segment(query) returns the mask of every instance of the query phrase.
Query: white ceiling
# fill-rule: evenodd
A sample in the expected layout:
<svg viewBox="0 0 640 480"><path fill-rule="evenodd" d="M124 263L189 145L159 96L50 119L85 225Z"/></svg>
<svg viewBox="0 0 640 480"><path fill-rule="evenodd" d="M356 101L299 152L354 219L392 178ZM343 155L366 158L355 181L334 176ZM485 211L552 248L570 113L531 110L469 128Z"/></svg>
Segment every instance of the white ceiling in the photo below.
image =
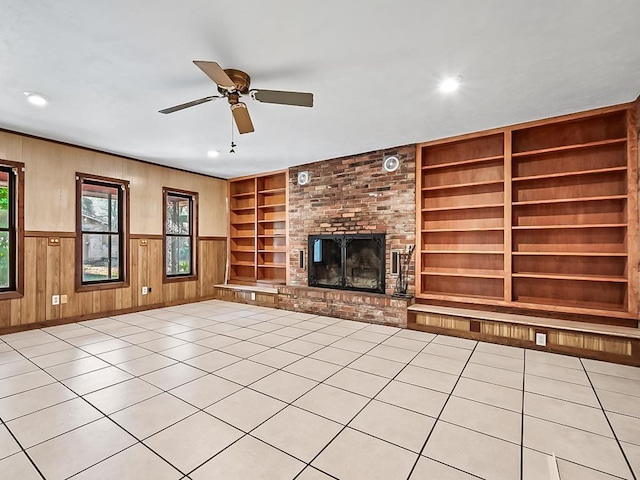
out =
<svg viewBox="0 0 640 480"><path fill-rule="evenodd" d="M0 127L221 177L232 177L417 142L634 100L640 93L640 1L636 0L386 0L247 0L234 3L215 0L57 0L5 0L0 3ZM252 76L252 87L314 92L316 105L312 109L265 104L246 99L257 132L236 137L237 153L229 154L231 116L226 101L212 102L169 115L160 115L157 110L216 93L215 84L193 65L191 60L216 60L222 67L242 69ZM446 96L437 90L440 79L448 75L463 75L461 90ZM44 92L52 101L44 108L34 107L25 102L24 91ZM220 158L206 158L207 150L220 150Z"/></svg>

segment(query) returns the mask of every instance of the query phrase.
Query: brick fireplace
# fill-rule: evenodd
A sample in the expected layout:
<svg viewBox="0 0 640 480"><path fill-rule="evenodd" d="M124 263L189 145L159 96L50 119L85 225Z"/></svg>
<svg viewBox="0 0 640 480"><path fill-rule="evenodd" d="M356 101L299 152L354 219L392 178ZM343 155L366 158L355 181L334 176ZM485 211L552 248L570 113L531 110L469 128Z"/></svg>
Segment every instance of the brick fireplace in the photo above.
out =
<svg viewBox="0 0 640 480"><path fill-rule="evenodd" d="M317 162L291 168L289 174L289 216L290 282L288 286L279 288L280 307L350 319L389 324L406 325L406 308L410 300L392 297L398 276L391 272L391 258L394 251L404 251L415 242L415 146L405 146L360 155ZM308 240L310 235L358 235L362 234L384 234L385 241L384 282L384 293L342 291L308 286L309 251ZM384 155L397 155L401 165L395 172L387 173L381 168ZM310 182L303 186L297 184L298 173L302 171L309 172ZM409 272L409 292L414 293L414 269L412 260ZM301 254L305 259L301 264Z"/></svg>

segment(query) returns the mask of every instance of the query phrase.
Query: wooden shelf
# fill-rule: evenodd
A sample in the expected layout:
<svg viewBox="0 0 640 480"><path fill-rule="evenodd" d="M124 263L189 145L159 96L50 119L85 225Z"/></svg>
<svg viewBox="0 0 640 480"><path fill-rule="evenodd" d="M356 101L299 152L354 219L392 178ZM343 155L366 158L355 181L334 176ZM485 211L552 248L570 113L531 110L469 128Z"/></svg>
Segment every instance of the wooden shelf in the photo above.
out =
<svg viewBox="0 0 640 480"><path fill-rule="evenodd" d="M573 314L592 315L596 315L604 317L625 318L635 318L630 314L622 309L601 309L574 307L556 304L552 305L543 303L538 303L518 301L505 301L501 298L482 296L474 296L450 295L438 293L425 293L416 294L416 298L427 300L434 300L494 306L499 306L521 308L532 310L551 312L556 313L561 312Z"/></svg>
<svg viewBox="0 0 640 480"><path fill-rule="evenodd" d="M418 165L416 205L419 243L416 253L416 297L425 300L486 305L608 317L623 315L636 319L638 312L638 255L637 251L638 205L635 201L637 158L628 143L637 129L634 106L627 105L525 124L418 145Z"/></svg>
<svg viewBox="0 0 640 480"><path fill-rule="evenodd" d="M503 298L501 297L485 295L463 295L452 292L450 294L435 292L426 291L421 294L416 296L419 298L441 300L445 300L453 298L459 301L463 302L471 300L486 300L487 302L482 303L489 303L490 300L492 305L495 300L503 300Z"/></svg>
<svg viewBox="0 0 640 480"><path fill-rule="evenodd" d="M242 276L230 276L231 280L234 280L240 282L254 282L255 280L255 278L254 277Z"/></svg>
<svg viewBox="0 0 640 480"><path fill-rule="evenodd" d="M553 302L554 309L545 308L548 310L557 311L563 310L572 313L583 313L589 315L607 316L606 315L617 317L622 316L627 312L624 306L600 302L586 302L581 300L555 299L544 297L522 296L522 300L515 301L514 303L517 307L521 305L527 308L535 308L536 305L549 305L550 302Z"/></svg>
<svg viewBox="0 0 640 480"><path fill-rule="evenodd" d="M420 275L429 276L435 276L456 277L479 278L484 278L503 279L505 274L487 273L466 273L462 272L434 271L422 271Z"/></svg>
<svg viewBox="0 0 640 480"><path fill-rule="evenodd" d="M428 187L424 187L420 190L425 191L436 191L450 189L457 189L474 187L490 185L503 184L505 180L490 180L492 181L470 182L471 183L457 184L445 185Z"/></svg>
<svg viewBox="0 0 640 480"><path fill-rule="evenodd" d="M626 172L627 166L621 167L612 167L608 168L587 170L564 172L549 174L537 175L511 178L513 182L533 181L567 177L610 173L615 172Z"/></svg>
<svg viewBox="0 0 640 480"><path fill-rule="evenodd" d="M230 239L228 252L232 260L229 265L229 277L237 282L251 283L267 281L274 284L285 284L287 276L288 252L286 247L287 229L287 219L286 212L288 179L286 171L228 180L228 191L231 202L229 225ZM236 277L233 273L240 273L241 277ZM283 262L275 265L274 260ZM275 233L265 234L271 230ZM234 208L234 203L239 208Z"/></svg>
<svg viewBox="0 0 640 480"><path fill-rule="evenodd" d="M608 145L611 145L623 143L627 141L626 137L622 138L618 138L585 143L554 147L529 151L512 153L512 157L516 158L528 156L540 155L549 153L566 151L584 149Z"/></svg>
<svg viewBox="0 0 640 480"><path fill-rule="evenodd" d="M283 209L287 206L286 205L285 203L276 203L278 204L260 205L256 208L261 209Z"/></svg>
<svg viewBox="0 0 640 480"><path fill-rule="evenodd" d="M255 196L255 192L248 192L244 193L239 193L231 195L231 198L244 198L253 197Z"/></svg>
<svg viewBox="0 0 640 480"><path fill-rule="evenodd" d="M601 282L605 282L628 283L627 279L623 277L611 276L589 275L576 275L556 274L524 273L514 273L511 275L515 278L530 278L543 279L566 280Z"/></svg>
<svg viewBox="0 0 640 480"><path fill-rule="evenodd" d="M594 201L619 200L623 200L627 199L627 195L610 195L608 196L580 197L574 198L564 198L554 199L538 200L526 201L514 202L511 204L515 206L526 205L533 205L565 203L591 202Z"/></svg>
<svg viewBox="0 0 640 480"><path fill-rule="evenodd" d="M273 188L275 189L271 189L259 190L258 193L261 194L268 195L279 194L283 194L286 192L286 188Z"/></svg>
<svg viewBox="0 0 640 480"><path fill-rule="evenodd" d="M471 232L494 231L502 231L505 229L502 227L473 227L471 228L456 228L434 229L424 229L420 231L423 233L432 233L453 232Z"/></svg>
<svg viewBox="0 0 640 480"><path fill-rule="evenodd" d="M501 203L493 203L491 204L485 204L462 206L441 207L429 208L424 208L420 211L425 212L445 211L462 210L484 209L491 208L501 208L505 205Z"/></svg>
<svg viewBox="0 0 640 480"><path fill-rule="evenodd" d="M606 228L626 228L628 224L577 224L575 225L542 225L520 226L512 226L512 229L517 230L529 230L552 229L556 229L560 230L565 229L583 229Z"/></svg>
<svg viewBox="0 0 640 480"><path fill-rule="evenodd" d="M470 250L429 250L423 249L420 253L427 254L484 254L499 255L503 255L505 251L492 251Z"/></svg>
<svg viewBox="0 0 640 480"><path fill-rule="evenodd" d="M530 251L513 251L511 255L522 256L569 256L592 257L624 257L628 256L627 253L613 252L577 252L573 251L567 252L552 252L540 251L536 252Z"/></svg>
<svg viewBox="0 0 640 480"><path fill-rule="evenodd" d="M472 159L461 161L451 162L443 164L432 165L422 166L422 170L432 170L446 168L478 164L503 160L504 156L502 154L497 156L492 156Z"/></svg>
<svg viewBox="0 0 640 480"><path fill-rule="evenodd" d="M255 206L250 206L252 207L232 207L230 208L231 212L238 212L249 211L253 211L255 210Z"/></svg>
<svg viewBox="0 0 640 480"><path fill-rule="evenodd" d="M269 284L278 285L283 283L283 281L279 279L258 279L257 282L260 283L264 283Z"/></svg>

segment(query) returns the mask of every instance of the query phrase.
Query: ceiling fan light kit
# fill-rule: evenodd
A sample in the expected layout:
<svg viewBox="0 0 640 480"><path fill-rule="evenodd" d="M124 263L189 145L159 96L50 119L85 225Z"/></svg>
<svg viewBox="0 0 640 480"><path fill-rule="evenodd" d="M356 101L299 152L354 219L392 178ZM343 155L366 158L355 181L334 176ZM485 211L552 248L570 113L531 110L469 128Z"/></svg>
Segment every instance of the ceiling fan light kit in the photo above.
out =
<svg viewBox="0 0 640 480"><path fill-rule="evenodd" d="M309 107L313 106L313 93L250 89L250 76L241 70L233 69L222 69L216 62L204 61L194 61L193 63L199 68L212 80L217 84L218 91L221 95L208 96L158 111L160 113L167 114L175 112L221 98L226 98L230 106L233 118L240 134L251 133L254 129L246 104L240 100L243 95L248 95L251 99L264 103Z"/></svg>

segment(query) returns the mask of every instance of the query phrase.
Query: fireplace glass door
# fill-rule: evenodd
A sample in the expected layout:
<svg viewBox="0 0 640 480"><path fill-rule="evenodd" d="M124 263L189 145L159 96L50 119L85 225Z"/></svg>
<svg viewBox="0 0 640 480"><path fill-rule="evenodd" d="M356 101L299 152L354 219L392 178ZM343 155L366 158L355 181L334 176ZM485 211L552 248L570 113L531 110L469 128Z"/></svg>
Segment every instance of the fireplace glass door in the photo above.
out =
<svg viewBox="0 0 640 480"><path fill-rule="evenodd" d="M309 286L313 286L361 291L384 293L385 289L385 234L362 235L320 235L308 236L309 257L308 282Z"/></svg>

